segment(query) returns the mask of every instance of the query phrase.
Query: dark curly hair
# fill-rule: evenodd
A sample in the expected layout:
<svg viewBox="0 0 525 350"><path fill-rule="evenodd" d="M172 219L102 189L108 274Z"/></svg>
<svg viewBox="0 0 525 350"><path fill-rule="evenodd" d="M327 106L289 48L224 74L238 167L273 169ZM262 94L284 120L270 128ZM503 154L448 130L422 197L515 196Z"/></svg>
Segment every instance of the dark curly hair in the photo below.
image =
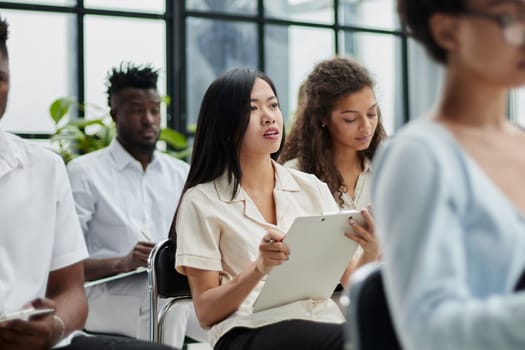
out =
<svg viewBox="0 0 525 350"><path fill-rule="evenodd" d="M426 49L429 55L438 62L443 63L447 63L447 51L438 45L434 39L429 26L430 18L437 13L460 14L465 10L465 0L398 0L397 8L401 23L411 36L421 43Z"/></svg>
<svg viewBox="0 0 525 350"><path fill-rule="evenodd" d="M4 18L0 18L0 52L4 57L8 57L8 52L6 42L8 39L9 33L8 29L9 25L8 24Z"/></svg>
<svg viewBox="0 0 525 350"><path fill-rule="evenodd" d="M297 107L294 113L294 126L291 132L287 137L286 141L281 154L279 158L279 162L283 163L288 160L296 158L300 152L298 139L303 135L297 131L298 126L303 123L303 116L306 105L307 98L306 95L306 81L299 86L297 98Z"/></svg>
<svg viewBox="0 0 525 350"><path fill-rule="evenodd" d="M303 113L297 113L294 126L291 131L279 160L283 163L291 159L297 158L299 169L315 175L327 184L340 206L343 206L343 178L336 166L333 158L331 138L326 128L322 127L323 119L329 119L337 101L346 95L358 92L366 87L373 88L374 83L368 71L356 61L347 57L337 57L317 63L305 82L305 88L306 105ZM379 144L386 136L381 120L381 115L378 108L378 123L370 145L367 149L357 152L362 162L366 159L372 159Z"/></svg>
<svg viewBox="0 0 525 350"><path fill-rule="evenodd" d="M111 109L111 100L113 95L119 93L126 88L153 89L157 90L158 70L148 65L136 65L129 63L121 63L118 68L112 68L112 69L107 78L107 97L108 105Z"/></svg>

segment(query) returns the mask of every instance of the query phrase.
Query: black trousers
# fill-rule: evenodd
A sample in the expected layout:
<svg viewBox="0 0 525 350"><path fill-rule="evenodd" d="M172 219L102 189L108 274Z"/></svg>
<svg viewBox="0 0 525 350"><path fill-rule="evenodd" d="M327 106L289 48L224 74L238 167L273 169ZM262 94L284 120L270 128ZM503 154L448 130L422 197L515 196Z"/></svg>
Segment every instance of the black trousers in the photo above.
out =
<svg viewBox="0 0 525 350"><path fill-rule="evenodd" d="M344 345L344 340L343 325L310 321L306 320L288 320L254 329L248 328L234 328L221 337L213 350L292 350L296 349L305 350L342 350Z"/></svg>
<svg viewBox="0 0 525 350"><path fill-rule="evenodd" d="M173 350L173 348L163 345L155 344L126 337L96 335L98 336L77 336L73 338L71 344L67 346L58 348L57 350L142 350L140 349L149 350Z"/></svg>

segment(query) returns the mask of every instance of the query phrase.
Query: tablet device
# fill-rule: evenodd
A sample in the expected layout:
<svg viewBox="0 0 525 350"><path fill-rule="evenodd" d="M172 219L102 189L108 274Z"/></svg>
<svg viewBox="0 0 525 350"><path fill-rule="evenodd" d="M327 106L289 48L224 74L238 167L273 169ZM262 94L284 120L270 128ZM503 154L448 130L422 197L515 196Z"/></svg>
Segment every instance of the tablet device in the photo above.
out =
<svg viewBox="0 0 525 350"><path fill-rule="evenodd" d="M345 232L352 231L349 222L350 217L361 225L366 226L360 211L353 211L344 211L314 216L297 217L284 238L284 242L290 249L290 259L282 264L273 268L268 275L265 283L253 306L253 311L256 312L304 299L325 299L330 297L359 245L344 235Z"/></svg>
<svg viewBox="0 0 525 350"><path fill-rule="evenodd" d="M36 309L32 307L28 307L30 308L24 308L24 309L13 312L0 315L0 322L16 319L29 320L30 317L39 315L43 315L47 314L52 313L55 311L53 308L40 308Z"/></svg>

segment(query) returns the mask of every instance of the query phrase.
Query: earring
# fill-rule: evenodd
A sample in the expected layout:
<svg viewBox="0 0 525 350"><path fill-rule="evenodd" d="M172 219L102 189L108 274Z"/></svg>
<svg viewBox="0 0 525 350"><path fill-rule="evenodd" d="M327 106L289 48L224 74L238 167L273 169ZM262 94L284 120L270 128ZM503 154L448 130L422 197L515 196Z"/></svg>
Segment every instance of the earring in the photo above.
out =
<svg viewBox="0 0 525 350"><path fill-rule="evenodd" d="M321 128L323 128L327 127L326 126L325 122L324 124L323 122L321 126L323 127Z"/></svg>

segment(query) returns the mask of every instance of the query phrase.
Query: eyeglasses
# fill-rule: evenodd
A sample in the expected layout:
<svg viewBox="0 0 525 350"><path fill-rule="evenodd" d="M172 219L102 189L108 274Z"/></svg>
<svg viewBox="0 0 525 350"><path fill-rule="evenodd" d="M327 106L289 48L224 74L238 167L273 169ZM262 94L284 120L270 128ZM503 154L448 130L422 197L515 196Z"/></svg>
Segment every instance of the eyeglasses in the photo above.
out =
<svg viewBox="0 0 525 350"><path fill-rule="evenodd" d="M474 10L467 10L462 13L468 16L473 16L487 19L495 22L501 26L502 30L504 39L509 45L516 46L520 46L525 45L525 16L496 15L486 13Z"/></svg>

